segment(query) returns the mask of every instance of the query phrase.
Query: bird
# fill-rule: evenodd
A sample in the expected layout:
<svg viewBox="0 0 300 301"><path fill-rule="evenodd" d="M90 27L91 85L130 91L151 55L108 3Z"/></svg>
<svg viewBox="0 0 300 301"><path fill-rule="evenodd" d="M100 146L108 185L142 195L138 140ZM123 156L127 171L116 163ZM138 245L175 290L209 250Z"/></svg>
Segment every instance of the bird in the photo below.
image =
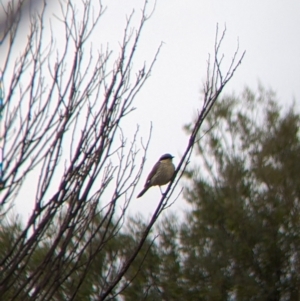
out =
<svg viewBox="0 0 300 301"><path fill-rule="evenodd" d="M175 171L175 167L173 163L172 164L172 160L174 157L172 155L167 153L167 154L162 155L157 163L155 164L147 178L144 188L138 195L137 198L141 197L149 188L156 185L161 186L166 184L170 181L173 176Z"/></svg>

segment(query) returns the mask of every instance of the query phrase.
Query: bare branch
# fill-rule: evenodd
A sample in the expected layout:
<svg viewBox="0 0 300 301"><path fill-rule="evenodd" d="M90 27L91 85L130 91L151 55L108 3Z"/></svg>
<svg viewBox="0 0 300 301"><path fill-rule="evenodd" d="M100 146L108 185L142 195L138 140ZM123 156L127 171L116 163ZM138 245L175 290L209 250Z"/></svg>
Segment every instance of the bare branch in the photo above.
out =
<svg viewBox="0 0 300 301"><path fill-rule="evenodd" d="M225 77L222 76L220 65L223 59L223 55L220 60L218 57L222 41L225 35L225 29L220 39L215 42L214 62L211 74L210 55L209 57L207 73L208 77L206 82L204 85L204 99L202 109L193 125L191 129L191 133L187 147L177 167L173 178L170 182L155 211L152 216L141 237L141 238L132 254L124 264L121 270L104 293L103 292L98 300L103 300L107 297L120 281L131 265L140 251L148 236L151 229L161 213L165 208L169 206L168 202L188 164L193 148L196 142L196 137L205 118L218 98L225 86L232 77L237 68L241 63L244 56L245 52L237 60L238 51L238 47L235 53L228 71L226 73ZM218 26L217 31L216 40L218 36Z"/></svg>

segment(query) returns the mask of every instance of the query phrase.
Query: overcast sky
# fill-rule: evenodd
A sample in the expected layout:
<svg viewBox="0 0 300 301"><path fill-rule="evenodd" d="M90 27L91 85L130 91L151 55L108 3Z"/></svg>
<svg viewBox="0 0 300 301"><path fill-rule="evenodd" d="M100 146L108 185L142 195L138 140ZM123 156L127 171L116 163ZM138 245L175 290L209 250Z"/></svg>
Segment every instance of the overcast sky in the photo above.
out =
<svg viewBox="0 0 300 301"><path fill-rule="evenodd" d="M157 0L155 11L143 33L136 61L137 65L152 58L161 42L165 42L163 46L151 76L146 85L138 95L135 104L137 109L124 124L131 130L139 123L142 135L147 136L151 121L153 125L152 139L144 172L137 193L141 190L148 173L161 154L168 152L173 154L177 163L187 144L188 138L182 130L184 124L190 121L201 104L201 87L206 75L206 64L208 53L212 53L217 22L221 31L226 23L227 31L222 51L229 62L236 48L238 38L241 51L246 50L246 57L224 93L234 92L238 94L246 85L255 90L259 80L265 87L274 89L283 105L290 104L294 99L299 109L300 89L300 0L253 0L249 1L237 0L191 0L187 1L169 0ZM103 3L108 7L94 38L95 46L108 43L114 49L121 40L126 18L134 9L138 21L143 0L108 0ZM156 207L160 194L158 188L152 188L140 199L131 201L130 211L148 214ZM178 202L174 208L181 209L185 208L184 202ZM153 6L154 1L149 0L149 9Z"/></svg>
<svg viewBox="0 0 300 301"><path fill-rule="evenodd" d="M152 120L154 126L152 139L147 162L142 181L144 181L150 169L162 153L169 152L175 155L175 164L187 145L187 138L182 129L183 125L190 121L195 111L200 105L202 83L206 75L206 61L209 53L213 53L216 24L223 30L225 23L227 28L223 51L229 62L236 48L238 38L241 51L246 49L246 56L234 77L225 90L225 93L240 93L246 85L255 90L259 81L267 88L272 88L276 93L283 106L290 104L294 99L299 109L300 93L300 1L288 1L254 0L250 1L234 0L191 0L187 1L169 0L158 0L153 17L149 21L142 39L140 55L149 59L162 40L164 44L151 77L139 95L136 103L137 109L132 120L140 124L145 133ZM106 17L115 29L124 27L124 14L128 14L134 7L138 8L142 1L126 1L126 7L123 0L118 1L109 1ZM158 188L151 188L142 199L134 200L132 205L135 209L143 211L146 207L151 212L156 206L159 194ZM184 209L185 205L179 201L176 208Z"/></svg>

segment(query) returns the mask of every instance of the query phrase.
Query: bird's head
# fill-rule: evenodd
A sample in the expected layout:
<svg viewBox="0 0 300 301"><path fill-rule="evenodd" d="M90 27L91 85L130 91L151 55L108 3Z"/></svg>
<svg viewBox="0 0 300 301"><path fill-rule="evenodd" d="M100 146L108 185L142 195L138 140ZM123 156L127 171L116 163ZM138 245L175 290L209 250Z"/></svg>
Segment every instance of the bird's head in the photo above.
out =
<svg viewBox="0 0 300 301"><path fill-rule="evenodd" d="M159 160L159 161L168 160L172 160L174 157L170 154L165 154L161 156Z"/></svg>

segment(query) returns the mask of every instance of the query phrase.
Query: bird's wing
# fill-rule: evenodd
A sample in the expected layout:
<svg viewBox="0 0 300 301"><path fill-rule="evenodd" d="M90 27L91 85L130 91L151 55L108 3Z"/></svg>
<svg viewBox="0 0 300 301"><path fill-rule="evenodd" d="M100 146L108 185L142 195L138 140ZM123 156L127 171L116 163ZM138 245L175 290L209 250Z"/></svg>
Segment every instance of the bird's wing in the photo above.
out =
<svg viewBox="0 0 300 301"><path fill-rule="evenodd" d="M156 173L159 167L160 163L161 162L157 162L152 169L147 178L145 185L146 186L149 184L152 178Z"/></svg>

